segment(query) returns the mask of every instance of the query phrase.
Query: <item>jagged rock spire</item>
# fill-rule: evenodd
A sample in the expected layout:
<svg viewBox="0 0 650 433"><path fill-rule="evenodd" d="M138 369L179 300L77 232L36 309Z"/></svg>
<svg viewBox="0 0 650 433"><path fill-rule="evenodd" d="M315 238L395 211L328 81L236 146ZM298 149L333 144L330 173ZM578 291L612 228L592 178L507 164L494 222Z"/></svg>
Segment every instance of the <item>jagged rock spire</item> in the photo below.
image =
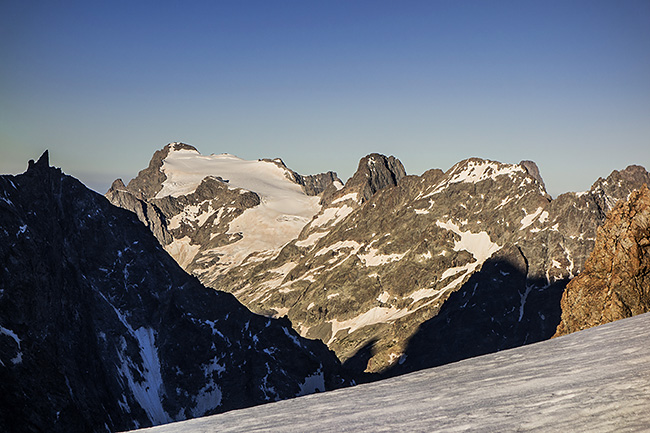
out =
<svg viewBox="0 0 650 433"><path fill-rule="evenodd" d="M28 165L28 171L30 170L49 167L49 151L45 150L41 156L39 158L35 164L34 160L29 160Z"/></svg>

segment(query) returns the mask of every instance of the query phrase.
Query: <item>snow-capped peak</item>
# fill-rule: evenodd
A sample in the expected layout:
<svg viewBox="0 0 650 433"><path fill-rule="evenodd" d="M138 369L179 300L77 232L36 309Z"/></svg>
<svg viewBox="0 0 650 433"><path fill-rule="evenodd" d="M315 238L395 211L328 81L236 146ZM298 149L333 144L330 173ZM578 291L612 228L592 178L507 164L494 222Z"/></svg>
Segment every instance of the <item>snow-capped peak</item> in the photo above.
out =
<svg viewBox="0 0 650 433"><path fill-rule="evenodd" d="M507 164L486 160L482 160L477 158L473 158L456 164L452 169L449 183L456 183L460 182L475 183L485 180L489 178L496 179L497 176L506 175L517 172L525 173L524 168L518 165Z"/></svg>

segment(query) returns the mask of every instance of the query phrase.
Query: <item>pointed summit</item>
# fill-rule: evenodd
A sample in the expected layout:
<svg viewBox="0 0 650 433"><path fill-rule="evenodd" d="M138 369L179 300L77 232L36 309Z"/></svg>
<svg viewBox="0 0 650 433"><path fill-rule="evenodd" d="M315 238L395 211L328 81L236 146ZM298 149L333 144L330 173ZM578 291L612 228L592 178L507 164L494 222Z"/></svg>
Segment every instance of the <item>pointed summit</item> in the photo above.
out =
<svg viewBox="0 0 650 433"><path fill-rule="evenodd" d="M358 189L361 195L362 201L366 201L379 190L391 186L395 186L402 177L406 176L406 172L400 160L392 156L387 157L381 154L375 153L368 155L361 159L357 170L351 179L350 178L344 187L348 190L354 188Z"/></svg>
<svg viewBox="0 0 650 433"><path fill-rule="evenodd" d="M30 171L34 169L41 169L48 168L49 166L49 151L45 150L41 156L39 158L35 164L34 160L29 160L28 165L28 170L26 171Z"/></svg>

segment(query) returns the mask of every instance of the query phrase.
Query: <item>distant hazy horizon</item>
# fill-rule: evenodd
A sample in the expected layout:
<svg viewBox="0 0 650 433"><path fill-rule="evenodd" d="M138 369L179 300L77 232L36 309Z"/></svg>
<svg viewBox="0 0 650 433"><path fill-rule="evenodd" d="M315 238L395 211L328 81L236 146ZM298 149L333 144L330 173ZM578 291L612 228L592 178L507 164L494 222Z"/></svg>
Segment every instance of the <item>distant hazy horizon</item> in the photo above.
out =
<svg viewBox="0 0 650 433"><path fill-rule="evenodd" d="M0 146L0 173L20 173L47 148L51 162L102 194L115 178L131 179L147 165L154 151L175 140L192 144L203 154L230 153L248 160L279 157L301 175L335 170L343 181L353 174L361 157L373 152L397 156L411 175L435 168L446 170L462 159L477 157L515 164L524 159L536 161L551 196L588 189L597 178L636 163L650 169L650 2L644 0L610 1L390 1L247 1L29 2L9 0L0 3Z"/></svg>

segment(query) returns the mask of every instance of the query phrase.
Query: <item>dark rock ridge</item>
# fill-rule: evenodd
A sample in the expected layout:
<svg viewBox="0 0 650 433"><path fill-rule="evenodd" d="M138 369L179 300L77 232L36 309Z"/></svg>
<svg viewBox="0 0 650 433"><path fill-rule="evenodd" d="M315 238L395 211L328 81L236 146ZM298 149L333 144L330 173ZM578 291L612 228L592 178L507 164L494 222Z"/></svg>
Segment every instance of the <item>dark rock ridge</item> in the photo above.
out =
<svg viewBox="0 0 650 433"><path fill-rule="evenodd" d="M346 193L357 191L359 195L359 202L362 203L366 201L377 192L387 187L397 185L398 181L406 175L405 169L400 161L393 156L387 157L381 154L373 153L361 159L358 166L357 170L352 177L346 184Z"/></svg>
<svg viewBox="0 0 650 433"><path fill-rule="evenodd" d="M186 274L131 212L112 206L105 198L85 188L79 181L48 165L47 152L22 175L0 177L0 432L82 432L126 430L230 410L344 385L337 358L321 343L298 337L288 320L274 320L251 313L231 295L203 287L195 278ZM204 188L219 191L217 181L207 181ZM142 196L150 196L154 190L142 184Z"/></svg>
<svg viewBox="0 0 650 433"><path fill-rule="evenodd" d="M278 317L287 315L301 335L325 341L351 371L396 374L551 338L560 320L560 299L567 282L580 273L594 244L596 232L612 205L650 180L650 175L642 167L632 166L597 181L588 192L563 194L553 200L546 191L539 169L532 160L510 165L474 157L460 162L445 172L434 168L419 176L408 176L397 158L372 153L361 160L357 171L342 187L334 182L321 193L320 209L295 238L270 254L253 254L236 265L206 272L195 264L211 259L200 252L185 267L207 285L232 293L255 312ZM211 231L212 240L232 232L230 219ZM189 225L186 231L172 236L197 236L202 229ZM182 254L171 254L184 264ZM211 212L219 211L215 202Z"/></svg>
<svg viewBox="0 0 650 433"><path fill-rule="evenodd" d="M340 180L335 172L331 171L314 175L310 175L304 176L288 168L282 159L277 158L275 159L261 159L261 161L271 162L276 164L281 168L287 171L287 178L301 186L306 194L310 196L317 196L321 194L331 185L337 183L342 186L342 181Z"/></svg>
<svg viewBox="0 0 650 433"><path fill-rule="evenodd" d="M568 284L561 301L562 315L555 337L650 311L650 192L645 184L640 190L632 192L627 200L619 202L607 216L606 222L598 230L594 248L585 264L584 271ZM611 183L599 179L599 192L604 190L600 185ZM633 171L639 171L638 167L634 167ZM625 173L616 177L625 177ZM606 199L600 203L608 203Z"/></svg>

